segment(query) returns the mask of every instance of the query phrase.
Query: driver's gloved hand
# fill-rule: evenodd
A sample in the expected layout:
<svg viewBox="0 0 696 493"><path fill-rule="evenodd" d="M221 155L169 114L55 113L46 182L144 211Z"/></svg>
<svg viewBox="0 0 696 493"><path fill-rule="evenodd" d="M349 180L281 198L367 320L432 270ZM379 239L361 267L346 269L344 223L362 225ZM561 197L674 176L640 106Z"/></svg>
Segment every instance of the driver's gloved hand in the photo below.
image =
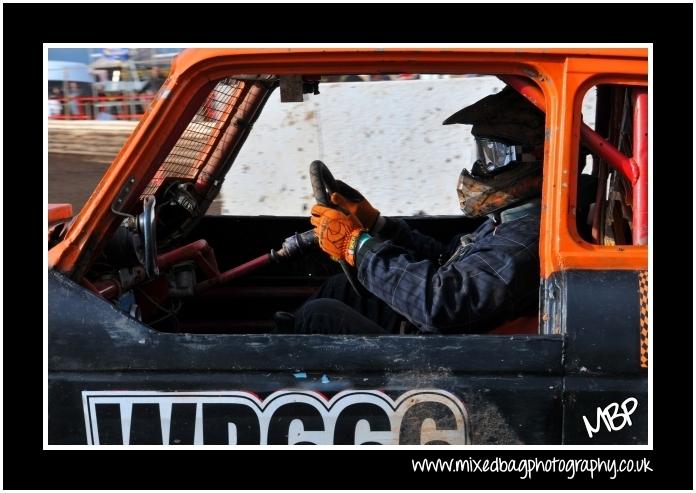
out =
<svg viewBox="0 0 696 493"><path fill-rule="evenodd" d="M369 230L372 230L380 215L380 211L374 208L366 198L359 192L340 180L336 180L336 190L330 197L332 202L357 217L364 227Z"/></svg>
<svg viewBox="0 0 696 493"><path fill-rule="evenodd" d="M311 210L312 216L310 220L315 227L315 232L321 249L328 254L334 261L345 260L350 266L355 266L355 251L360 234L366 230L355 215L317 204Z"/></svg>

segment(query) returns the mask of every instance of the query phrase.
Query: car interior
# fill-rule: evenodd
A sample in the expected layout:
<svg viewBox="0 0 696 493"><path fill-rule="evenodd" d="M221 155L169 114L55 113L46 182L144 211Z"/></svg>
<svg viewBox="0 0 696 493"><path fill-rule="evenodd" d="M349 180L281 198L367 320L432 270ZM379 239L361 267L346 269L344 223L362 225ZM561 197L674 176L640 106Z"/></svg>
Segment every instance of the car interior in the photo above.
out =
<svg viewBox="0 0 696 493"><path fill-rule="evenodd" d="M122 311L159 331L188 333L261 334L278 332L274 314L279 311L293 312L312 295L327 278L342 271L341 266L319 250L310 237L298 235L311 230L308 216L209 215L205 214L270 94L279 86L281 101L300 101L308 94L319 98L322 80L341 80L311 76L247 75L215 82L166 158L141 196L142 209L135 211L118 211L124 218L109 244L91 266L84 280L85 285L111 302ZM600 200L602 207L593 207L607 186L617 188L613 181L608 181L606 165L595 159L578 179L578 234L585 241L598 244L596 229L611 200ZM455 235L470 232L483 222L459 216L423 216L403 216L412 228L445 242ZM538 334L538 314L496 328L492 334ZM618 241L628 241L625 224L618 221L626 215L616 216L615 224L621 224L621 235L615 235ZM320 186L314 185L315 199L324 187L330 191L327 181ZM589 153L582 147L578 154L583 161ZM608 106L621 95L605 99ZM615 117L605 115L601 123Z"/></svg>

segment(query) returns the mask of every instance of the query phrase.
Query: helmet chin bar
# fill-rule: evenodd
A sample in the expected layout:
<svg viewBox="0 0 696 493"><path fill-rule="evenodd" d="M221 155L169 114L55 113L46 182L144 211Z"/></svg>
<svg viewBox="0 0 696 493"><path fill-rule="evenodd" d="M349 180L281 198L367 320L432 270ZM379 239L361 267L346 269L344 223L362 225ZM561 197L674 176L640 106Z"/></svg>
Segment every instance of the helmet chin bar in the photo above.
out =
<svg viewBox="0 0 696 493"><path fill-rule="evenodd" d="M499 172L483 176L476 176L464 168L459 177L457 188L460 206L465 216L471 218L479 218L540 196L541 192L542 174L541 176L542 165L540 161L518 163L512 166L507 166Z"/></svg>

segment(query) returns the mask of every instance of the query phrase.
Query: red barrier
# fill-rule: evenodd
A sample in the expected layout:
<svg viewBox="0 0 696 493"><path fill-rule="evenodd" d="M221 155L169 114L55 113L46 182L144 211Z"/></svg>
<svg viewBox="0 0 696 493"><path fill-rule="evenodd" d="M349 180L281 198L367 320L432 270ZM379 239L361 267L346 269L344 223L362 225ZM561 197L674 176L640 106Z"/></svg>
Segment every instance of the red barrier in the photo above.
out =
<svg viewBox="0 0 696 493"><path fill-rule="evenodd" d="M635 89L633 95L634 116L633 121L633 159L637 164L639 173L634 186L633 201L633 245L647 245L648 237L648 124L647 118L648 112L647 90L643 89Z"/></svg>
<svg viewBox="0 0 696 493"><path fill-rule="evenodd" d="M155 94L120 94L120 95L49 98L48 105L49 119L62 120L139 120L155 98Z"/></svg>

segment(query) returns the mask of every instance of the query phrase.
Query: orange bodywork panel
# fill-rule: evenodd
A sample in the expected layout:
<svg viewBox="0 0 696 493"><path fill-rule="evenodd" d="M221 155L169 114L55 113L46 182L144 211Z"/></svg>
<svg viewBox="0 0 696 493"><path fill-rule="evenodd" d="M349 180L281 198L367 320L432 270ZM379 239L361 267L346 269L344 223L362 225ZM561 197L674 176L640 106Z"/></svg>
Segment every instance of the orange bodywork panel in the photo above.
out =
<svg viewBox="0 0 696 493"><path fill-rule="evenodd" d="M123 218L110 210L121 192L132 183L122 211L135 208L142 193L152 181L159 167L192 115L204 100L215 81L241 74L300 74L305 75L403 73L464 73L517 75L532 79L544 94L547 118L540 246L542 278L564 269L648 269L648 246L620 246L612 247L589 244L580 239L575 226L576 165L580 134L580 109L585 91L598 83L648 86L648 48L631 48L489 49L485 48L427 49L406 48L372 49L333 48L275 49L187 49L176 58L169 77L146 113L61 241L49 251L49 266L79 279Z"/></svg>
<svg viewBox="0 0 696 493"><path fill-rule="evenodd" d="M72 217L73 213L71 204L48 204L48 223L49 227L68 220Z"/></svg>

